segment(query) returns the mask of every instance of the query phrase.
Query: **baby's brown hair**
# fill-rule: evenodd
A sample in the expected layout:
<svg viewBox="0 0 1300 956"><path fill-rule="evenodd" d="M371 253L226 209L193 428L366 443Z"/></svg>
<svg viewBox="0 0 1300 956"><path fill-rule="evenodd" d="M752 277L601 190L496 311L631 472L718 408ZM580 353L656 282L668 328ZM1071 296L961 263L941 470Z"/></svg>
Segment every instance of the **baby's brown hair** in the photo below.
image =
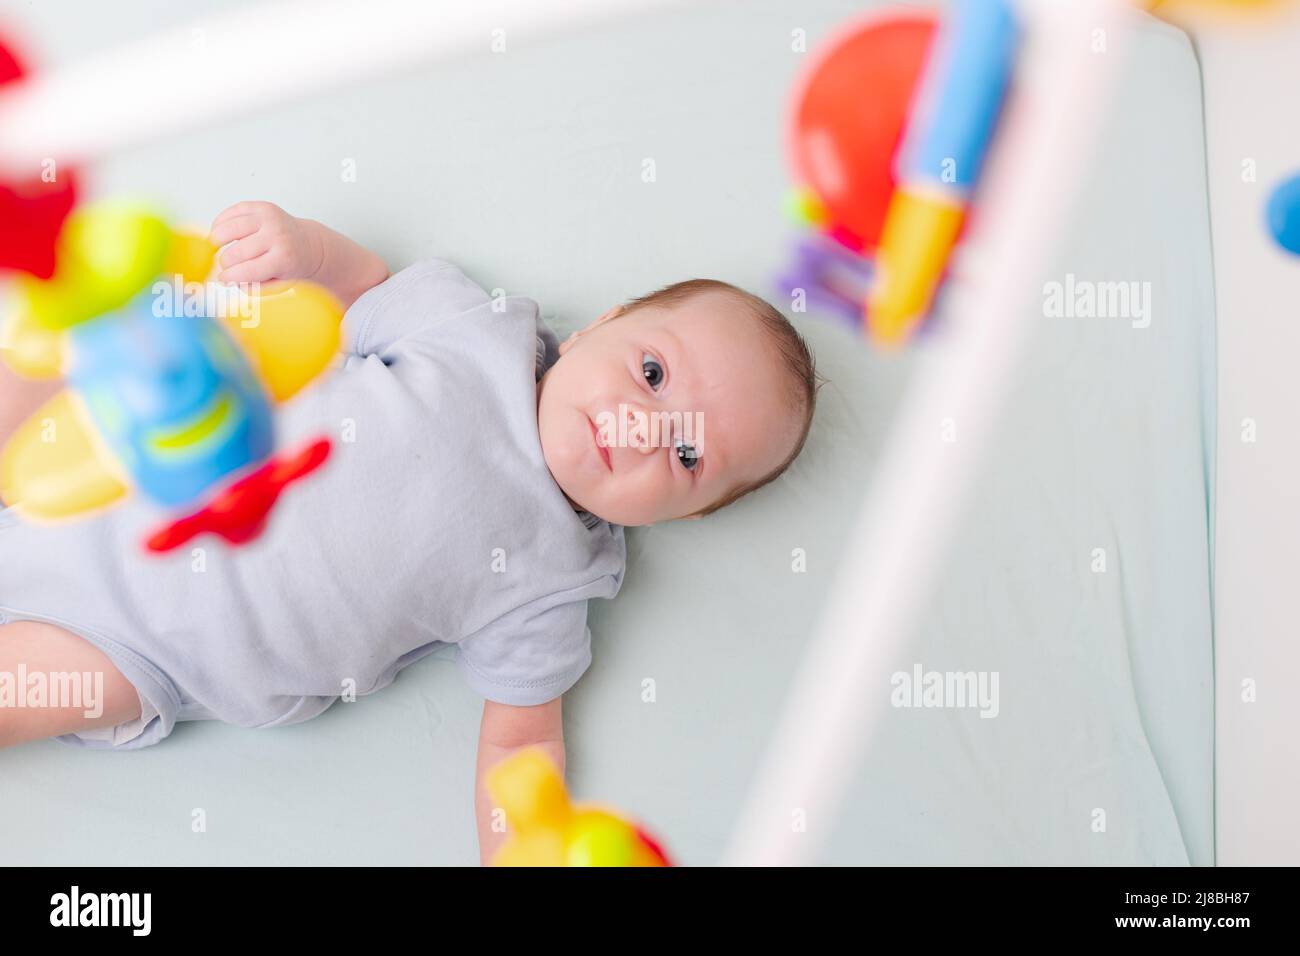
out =
<svg viewBox="0 0 1300 956"><path fill-rule="evenodd" d="M767 333L785 373L790 399L802 416L797 440L792 451L780 465L761 478L735 487L710 505L684 517L705 516L717 511L780 477L801 452L808 436L815 411L817 390L825 383L816 370L813 356L804 338L782 313L762 298L723 281L708 279L692 279L673 284L631 300L623 306L623 315L648 305L671 308L705 292L719 292L738 302Z"/></svg>

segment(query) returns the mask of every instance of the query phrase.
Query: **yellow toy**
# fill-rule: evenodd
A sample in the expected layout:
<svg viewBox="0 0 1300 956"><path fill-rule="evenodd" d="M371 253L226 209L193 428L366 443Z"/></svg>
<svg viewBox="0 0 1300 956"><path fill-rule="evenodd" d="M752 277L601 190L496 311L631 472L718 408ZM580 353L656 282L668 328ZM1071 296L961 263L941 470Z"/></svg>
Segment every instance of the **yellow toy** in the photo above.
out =
<svg viewBox="0 0 1300 956"><path fill-rule="evenodd" d="M534 746L511 756L488 772L486 786L496 804L504 810L511 835L492 861L493 866L593 866L664 867L673 865L655 840L612 810L592 804L572 804L560 773L543 749Z"/></svg>

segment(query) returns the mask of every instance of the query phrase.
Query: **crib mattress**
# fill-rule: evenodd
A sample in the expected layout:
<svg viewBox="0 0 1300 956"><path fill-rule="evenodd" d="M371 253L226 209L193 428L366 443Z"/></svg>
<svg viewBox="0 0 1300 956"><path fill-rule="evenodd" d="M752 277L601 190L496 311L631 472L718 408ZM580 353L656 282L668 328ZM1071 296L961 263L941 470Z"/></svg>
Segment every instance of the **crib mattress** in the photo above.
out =
<svg viewBox="0 0 1300 956"><path fill-rule="evenodd" d="M842 815L820 858L823 863L1202 864L1213 862L1211 534L1214 446L1214 310L1197 63L1182 33L1150 21L1141 32L1066 239L1048 274L1024 277L1045 295L1029 351L922 621L896 668L923 689L929 673L983 674L986 705L996 678L996 717L988 706L930 707L909 689L870 743ZM128 152L98 169L99 191L153 196L200 225L237 199L261 198L327 223L377 249L394 268L433 254L453 259L486 288L532 296L561 331L584 325L612 304L677 279L710 275L768 294L794 232L780 211L787 184L780 137L787 92L804 55L792 48L792 30L805 30L811 45L864 5L856 0L703 4L499 54L432 66ZM630 530L627 578L616 602L593 605L594 666L564 702L570 782L578 796L612 802L646 821L684 864L718 861L831 582L912 363L872 353L835 324L798 314L828 380L806 452L782 480L705 520ZM469 864L477 861L471 791L480 702L461 682L450 654L437 654L405 671L393 687L299 726L256 732L209 723L183 725L162 745L133 753L91 753L48 741L1 754L0 813L6 862L36 864ZM222 3L123 2L103 11L4 3L5 18L39 41L50 64ZM1128 315L1052 315L1050 282L1078 305L1084 283L1134 282ZM206 832L191 831L194 809L204 810Z"/></svg>

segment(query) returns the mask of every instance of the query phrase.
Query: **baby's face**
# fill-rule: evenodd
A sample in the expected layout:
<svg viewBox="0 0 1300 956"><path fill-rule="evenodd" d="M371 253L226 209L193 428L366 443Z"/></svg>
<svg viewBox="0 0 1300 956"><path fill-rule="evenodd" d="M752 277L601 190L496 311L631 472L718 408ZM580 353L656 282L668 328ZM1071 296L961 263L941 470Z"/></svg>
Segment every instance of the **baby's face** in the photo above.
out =
<svg viewBox="0 0 1300 956"><path fill-rule="evenodd" d="M645 306L623 315L615 308L560 345L560 357L538 385L538 423L543 452L549 471L572 503L616 525L639 526L686 516L713 503L736 487L763 477L781 464L795 445L800 421L785 399L777 357L762 328L725 294L709 291L670 308Z"/></svg>

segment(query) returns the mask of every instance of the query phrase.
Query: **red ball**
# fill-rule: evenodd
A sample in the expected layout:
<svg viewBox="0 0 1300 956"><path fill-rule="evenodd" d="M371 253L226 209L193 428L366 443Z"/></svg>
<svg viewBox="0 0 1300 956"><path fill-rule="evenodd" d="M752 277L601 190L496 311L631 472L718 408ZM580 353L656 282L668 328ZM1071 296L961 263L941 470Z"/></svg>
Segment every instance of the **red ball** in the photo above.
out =
<svg viewBox="0 0 1300 956"><path fill-rule="evenodd" d="M42 279L49 279L55 271L55 249L61 226L76 202L76 189L72 169L56 168L56 182L45 182L39 172L18 181L0 180L0 269L8 268L22 270ZM18 58L4 43L0 41L0 86L21 81L25 72Z"/></svg>
<svg viewBox="0 0 1300 956"><path fill-rule="evenodd" d="M911 103L937 28L937 17L920 12L885 15L874 14L851 23L819 50L796 87L788 134L789 156L799 182L814 190L829 214L830 226L841 236L848 232L867 252L877 246L894 183L893 159L906 126Z"/></svg>

